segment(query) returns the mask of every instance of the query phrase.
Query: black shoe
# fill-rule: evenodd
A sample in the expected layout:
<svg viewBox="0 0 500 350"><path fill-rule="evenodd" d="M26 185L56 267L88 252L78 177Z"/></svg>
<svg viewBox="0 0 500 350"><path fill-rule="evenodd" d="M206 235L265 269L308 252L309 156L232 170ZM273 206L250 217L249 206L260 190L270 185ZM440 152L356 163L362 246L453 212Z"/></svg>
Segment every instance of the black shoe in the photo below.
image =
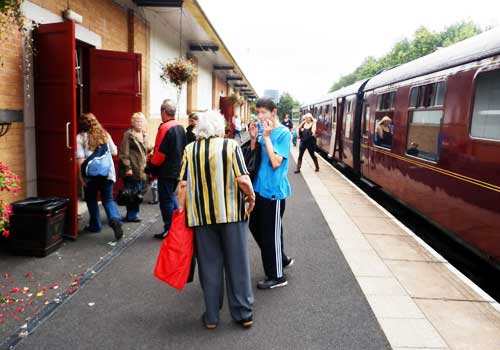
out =
<svg viewBox="0 0 500 350"><path fill-rule="evenodd" d="M300 173L300 169L298 169L293 172L295 173Z"/></svg>
<svg viewBox="0 0 500 350"><path fill-rule="evenodd" d="M165 232L159 233L154 235L153 237L157 239L165 239L163 238L167 237L168 233L168 231L163 231Z"/></svg>
<svg viewBox="0 0 500 350"><path fill-rule="evenodd" d="M285 269L292 266L294 263L294 259L293 259L289 257L288 256L288 260L284 263L283 264L283 268Z"/></svg>
<svg viewBox="0 0 500 350"><path fill-rule="evenodd" d="M288 284L287 279L283 276L282 278L276 279L269 278L265 280L261 281L258 282L257 287L259 289L272 289L286 286Z"/></svg>
<svg viewBox="0 0 500 350"><path fill-rule="evenodd" d="M153 204L157 204L160 202L156 200L157 201L153 200L151 201L149 201L148 204L155 205Z"/></svg>
<svg viewBox="0 0 500 350"><path fill-rule="evenodd" d="M123 234L122 225L119 221L115 220L114 220L110 222L110 225L112 229L113 229L116 240L118 240L122 238Z"/></svg>
<svg viewBox="0 0 500 350"><path fill-rule="evenodd" d="M96 230L90 229L92 228L88 225L84 227L84 232L89 233L99 233L101 232L100 230Z"/></svg>
<svg viewBox="0 0 500 350"><path fill-rule="evenodd" d="M238 323L244 328L251 328L253 324L253 317L251 316L244 319L236 321Z"/></svg>

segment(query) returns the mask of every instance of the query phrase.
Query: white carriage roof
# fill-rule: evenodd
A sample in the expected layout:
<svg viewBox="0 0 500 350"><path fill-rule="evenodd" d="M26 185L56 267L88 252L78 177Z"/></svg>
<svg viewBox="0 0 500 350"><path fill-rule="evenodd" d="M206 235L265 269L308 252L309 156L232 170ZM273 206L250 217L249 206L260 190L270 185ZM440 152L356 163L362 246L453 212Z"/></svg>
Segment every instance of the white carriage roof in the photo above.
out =
<svg viewBox="0 0 500 350"><path fill-rule="evenodd" d="M406 80L450 68L489 57L500 54L500 27L498 27L470 38L445 48L440 49L430 54L383 72L370 79L364 90L371 90L383 86Z"/></svg>

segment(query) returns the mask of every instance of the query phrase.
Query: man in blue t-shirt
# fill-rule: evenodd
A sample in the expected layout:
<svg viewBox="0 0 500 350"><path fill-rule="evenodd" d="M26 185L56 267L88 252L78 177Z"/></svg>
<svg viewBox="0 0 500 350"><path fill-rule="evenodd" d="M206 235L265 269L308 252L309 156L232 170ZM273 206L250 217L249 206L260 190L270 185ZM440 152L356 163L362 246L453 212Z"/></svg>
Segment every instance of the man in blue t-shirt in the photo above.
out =
<svg viewBox="0 0 500 350"><path fill-rule="evenodd" d="M256 123L252 123L249 130L251 149L254 149L257 142L261 143L261 159L259 169L254 182L254 189L256 193L256 205L250 217L249 226L253 236L260 247L266 279L257 283L257 288L262 289L270 289L284 286L288 283L282 269L292 265L294 261L283 252L283 237L282 218L285 208L285 199L291 195L291 188L287 178L289 153L290 152L291 136L289 129L281 124L277 117L277 106L270 98L260 98L256 104L259 121L263 129L261 138L259 137Z"/></svg>

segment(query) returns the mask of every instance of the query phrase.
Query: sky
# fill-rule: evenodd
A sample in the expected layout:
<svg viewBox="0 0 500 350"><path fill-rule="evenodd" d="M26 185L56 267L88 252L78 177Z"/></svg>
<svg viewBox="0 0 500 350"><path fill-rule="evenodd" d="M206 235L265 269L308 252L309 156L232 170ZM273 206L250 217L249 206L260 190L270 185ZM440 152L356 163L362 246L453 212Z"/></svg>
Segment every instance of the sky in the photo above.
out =
<svg viewBox="0 0 500 350"><path fill-rule="evenodd" d="M410 37L421 25L437 32L461 20L471 20L483 27L500 25L500 0L453 1L449 0L383 0L371 1L367 0L351 1L317 0L198 0L213 25L257 93L262 96L264 89L278 89L281 93L288 92L302 103L326 95L330 87L340 76L352 72L368 56L380 57L390 50L394 43L406 37Z"/></svg>

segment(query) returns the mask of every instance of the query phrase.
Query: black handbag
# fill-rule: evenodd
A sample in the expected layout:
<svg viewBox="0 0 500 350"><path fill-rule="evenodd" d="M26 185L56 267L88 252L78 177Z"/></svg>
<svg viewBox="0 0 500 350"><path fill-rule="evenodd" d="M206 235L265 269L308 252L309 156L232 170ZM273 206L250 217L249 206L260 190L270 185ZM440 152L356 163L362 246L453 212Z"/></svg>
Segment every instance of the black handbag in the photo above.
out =
<svg viewBox="0 0 500 350"><path fill-rule="evenodd" d="M136 189L127 188L123 188L119 190L117 200L117 204L120 206L134 205L138 205L142 203L143 199L143 194L141 191L137 191Z"/></svg>
<svg viewBox="0 0 500 350"><path fill-rule="evenodd" d="M250 175L249 175L252 180L256 177L259 169L261 158L261 144L257 141L255 147L252 151L251 148L250 141L248 141L241 146L241 147L245 162L248 171L249 171Z"/></svg>

